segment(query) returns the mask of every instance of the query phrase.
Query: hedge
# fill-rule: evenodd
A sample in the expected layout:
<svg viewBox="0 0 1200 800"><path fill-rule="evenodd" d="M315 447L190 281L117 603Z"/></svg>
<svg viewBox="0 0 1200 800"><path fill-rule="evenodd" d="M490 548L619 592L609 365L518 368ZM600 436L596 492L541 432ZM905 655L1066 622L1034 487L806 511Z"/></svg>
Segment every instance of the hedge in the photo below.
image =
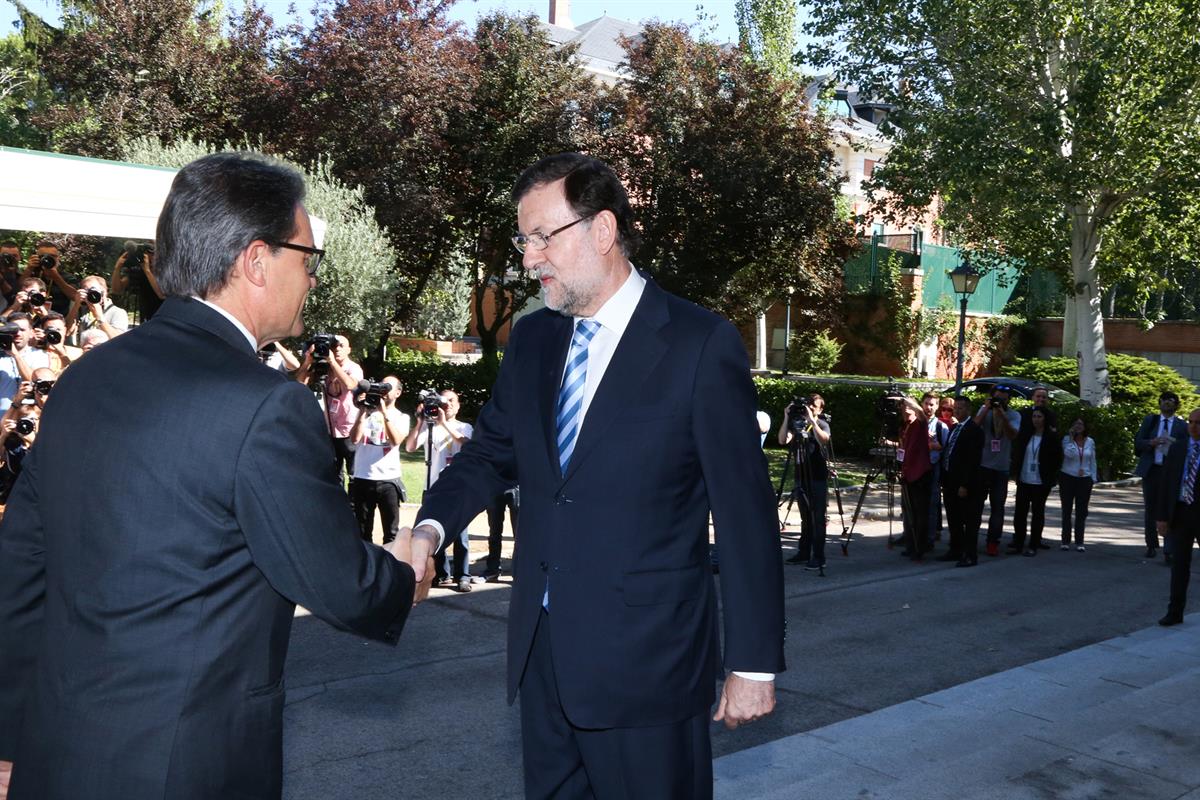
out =
<svg viewBox="0 0 1200 800"><path fill-rule="evenodd" d="M1133 404L1147 414L1157 412L1160 393L1173 390L1180 398L1180 409L1183 414L1200 404L1200 398L1192 383L1172 368L1142 357L1112 352L1107 359L1113 404ZM1001 372L1011 377L1022 377L1057 386L1078 396L1080 389L1077 363L1073 358L1061 356L1047 359L1016 359Z"/></svg>

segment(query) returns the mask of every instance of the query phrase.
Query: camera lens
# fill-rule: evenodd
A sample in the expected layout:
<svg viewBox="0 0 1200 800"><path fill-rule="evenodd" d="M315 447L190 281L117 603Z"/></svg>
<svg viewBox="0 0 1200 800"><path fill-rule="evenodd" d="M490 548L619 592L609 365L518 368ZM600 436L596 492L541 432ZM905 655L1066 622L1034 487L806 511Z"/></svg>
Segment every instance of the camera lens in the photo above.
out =
<svg viewBox="0 0 1200 800"><path fill-rule="evenodd" d="M62 333L56 329L47 329L44 334L45 342L53 345L62 343Z"/></svg>
<svg viewBox="0 0 1200 800"><path fill-rule="evenodd" d="M41 254L38 261L39 265L42 269L49 269L55 267L57 260L55 256L48 254Z"/></svg>
<svg viewBox="0 0 1200 800"><path fill-rule="evenodd" d="M40 306L45 304L46 300L46 296L41 292L35 291L29 293L28 296L30 305L35 306Z"/></svg>
<svg viewBox="0 0 1200 800"><path fill-rule="evenodd" d="M86 292L87 301L92 304L99 304L103 299L103 293L99 290L90 287Z"/></svg>
<svg viewBox="0 0 1200 800"><path fill-rule="evenodd" d="M35 428L34 422L28 418L21 418L16 423L16 432L22 435L27 435L33 432Z"/></svg>

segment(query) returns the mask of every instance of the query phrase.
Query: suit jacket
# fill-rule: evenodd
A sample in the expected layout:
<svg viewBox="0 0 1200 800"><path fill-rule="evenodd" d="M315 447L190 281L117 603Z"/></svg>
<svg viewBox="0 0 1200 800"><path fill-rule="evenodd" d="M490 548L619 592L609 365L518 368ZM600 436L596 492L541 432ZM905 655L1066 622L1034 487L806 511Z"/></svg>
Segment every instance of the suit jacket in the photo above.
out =
<svg viewBox="0 0 1200 800"><path fill-rule="evenodd" d="M1154 463L1154 448L1149 442L1158 436L1161 414L1153 414L1145 417L1135 437L1134 448L1139 459L1134 471L1135 476L1145 477ZM1186 422L1177 416L1172 417L1170 435L1177 440L1184 439L1188 437Z"/></svg>
<svg viewBox="0 0 1200 800"><path fill-rule="evenodd" d="M520 482L521 517L508 631L508 700L515 699L549 583L549 622L555 673L563 709L573 724L588 728L632 727L670 723L705 712L713 702L720 661L716 593L708 556L708 519L711 511L720 546L726 668L754 672L782 672L784 628L782 574L776 505L755 420L756 399L742 340L727 320L666 293L649 281L590 404L565 476L560 473L556 440L556 404L574 320L544 309L515 325L492 395L480 415L474 436L427 494L418 518L435 518L450 531L460 529L504 488Z"/></svg>
<svg viewBox="0 0 1200 800"><path fill-rule="evenodd" d="M1186 432L1183 436L1177 437L1164 458L1163 465L1164 471L1159 482L1158 491L1156 520L1172 522L1178 502L1189 448L1190 436Z"/></svg>
<svg viewBox="0 0 1200 800"><path fill-rule="evenodd" d="M413 572L381 549L360 541L348 500L335 481L333 452L318 405L307 388L260 364L247 340L227 319L197 300L167 299L152 321L95 349L61 375L44 412L40 432L10 499L0 535L0 756L16 762L10 799L273 798L281 795L283 671L296 602L324 620L368 637L394 641L412 604Z"/></svg>
<svg viewBox="0 0 1200 800"><path fill-rule="evenodd" d="M1062 439L1057 433L1045 428L1037 455L1039 477L1047 490L1057 484L1063 461L1063 450ZM1031 426L1021 429L1014 443L1010 468L1012 477L1019 481L1028 446L1034 433Z"/></svg>
<svg viewBox="0 0 1200 800"><path fill-rule="evenodd" d="M959 424L962 428L947 459L943 449L941 463L941 484L955 490L964 487L973 492L980 486L980 465L984 440L983 432L972 417Z"/></svg>

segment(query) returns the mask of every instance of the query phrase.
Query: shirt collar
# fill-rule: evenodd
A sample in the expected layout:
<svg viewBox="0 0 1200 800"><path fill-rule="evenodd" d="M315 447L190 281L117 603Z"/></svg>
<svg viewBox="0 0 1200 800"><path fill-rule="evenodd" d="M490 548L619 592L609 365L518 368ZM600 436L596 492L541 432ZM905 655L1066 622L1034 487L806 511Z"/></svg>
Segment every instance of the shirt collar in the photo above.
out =
<svg viewBox="0 0 1200 800"><path fill-rule="evenodd" d="M647 281L632 265L630 274L620 288L601 307L591 318L602 326L621 336L635 311ZM583 318L575 317L576 324Z"/></svg>
<svg viewBox="0 0 1200 800"><path fill-rule="evenodd" d="M236 327L246 339L250 345L252 350L258 352L258 345L254 337L246 326L239 320L222 307L197 296L193 296L194 299L219 313Z"/></svg>

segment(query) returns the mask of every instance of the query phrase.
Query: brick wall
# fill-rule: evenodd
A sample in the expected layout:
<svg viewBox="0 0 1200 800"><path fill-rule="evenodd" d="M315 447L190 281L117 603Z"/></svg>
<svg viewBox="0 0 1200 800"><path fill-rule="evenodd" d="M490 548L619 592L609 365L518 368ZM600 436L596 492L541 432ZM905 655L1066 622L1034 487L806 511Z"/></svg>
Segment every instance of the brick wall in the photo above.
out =
<svg viewBox="0 0 1200 800"><path fill-rule="evenodd" d="M1143 330L1140 321L1131 319L1109 319L1104 322L1105 340L1107 351L1144 357L1173 368L1200 388L1200 323L1184 321L1159 322L1150 330ZM1063 319L1044 319L1037 322L1043 339L1040 354L1044 357L1061 355L1063 336Z"/></svg>

